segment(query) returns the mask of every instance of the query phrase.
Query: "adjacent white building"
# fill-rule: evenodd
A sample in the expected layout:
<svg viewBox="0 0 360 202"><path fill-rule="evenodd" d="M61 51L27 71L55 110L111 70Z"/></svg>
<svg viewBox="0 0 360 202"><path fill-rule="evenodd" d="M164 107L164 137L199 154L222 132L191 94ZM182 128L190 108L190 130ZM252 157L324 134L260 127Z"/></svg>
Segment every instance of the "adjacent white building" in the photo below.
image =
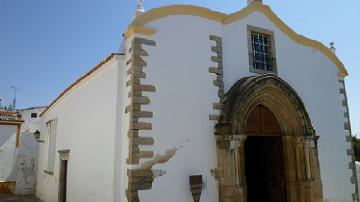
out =
<svg viewBox="0 0 360 202"><path fill-rule="evenodd" d="M0 194L34 194L36 186L37 163L38 153L38 144L32 132L22 130L22 125L25 124L23 119L21 119L21 115L17 112L5 111L0 111Z"/></svg>
<svg viewBox="0 0 360 202"><path fill-rule="evenodd" d="M344 78L348 74L344 66L331 49L320 43L297 34L275 15L270 8L258 1L249 1L248 6L236 13L226 14L191 5L172 5L150 10L135 17L124 36L123 54L112 54L62 92L41 114L44 123L39 129L41 133L37 182L37 196L47 202L63 201L78 202L84 201L121 202L129 201L164 202L201 201L205 202L272 201L316 201L339 202L358 201L356 170L352 146Z"/></svg>
<svg viewBox="0 0 360 202"><path fill-rule="evenodd" d="M22 127L20 131L33 133L40 128L43 123L43 122L39 115L46 109L46 106L41 106L37 107L32 107L23 109L19 109L18 112L21 116L22 120L24 120L24 122L21 127Z"/></svg>

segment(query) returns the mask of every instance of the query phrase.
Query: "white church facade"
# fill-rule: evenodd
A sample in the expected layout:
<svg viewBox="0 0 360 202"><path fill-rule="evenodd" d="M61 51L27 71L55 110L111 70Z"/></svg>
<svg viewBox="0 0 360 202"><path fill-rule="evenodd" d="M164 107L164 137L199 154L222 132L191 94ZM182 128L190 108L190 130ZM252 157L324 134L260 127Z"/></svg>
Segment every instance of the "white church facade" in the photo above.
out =
<svg viewBox="0 0 360 202"><path fill-rule="evenodd" d="M37 181L37 196L46 202L66 201L71 202L93 201L110 202L170 202L246 202L274 201L281 202L341 202L358 201L358 192L344 79L347 75L347 71L332 49L296 33L277 17L269 7L258 1L250 1L247 7L235 13L225 14L200 7L188 5L172 5L153 9L137 15L124 35L123 53L113 53L60 94L41 115L44 123L40 130L44 144L40 144Z"/></svg>

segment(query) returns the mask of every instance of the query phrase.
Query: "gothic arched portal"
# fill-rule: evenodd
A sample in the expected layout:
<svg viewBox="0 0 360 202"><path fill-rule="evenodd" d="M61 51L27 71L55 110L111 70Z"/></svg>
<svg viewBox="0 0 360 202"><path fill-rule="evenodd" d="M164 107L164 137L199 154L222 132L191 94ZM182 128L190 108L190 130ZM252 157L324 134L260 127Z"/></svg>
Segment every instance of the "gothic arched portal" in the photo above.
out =
<svg viewBox="0 0 360 202"><path fill-rule="evenodd" d="M323 195L317 148L317 142L318 138L315 134L310 118L301 99L293 88L283 80L272 74L268 74L260 76L244 78L235 83L225 95L224 108L215 131L217 146L218 168L213 171L219 182L219 202L251 202L258 199L251 198L253 192L261 193L261 189L255 191L251 183L257 183L264 187L269 186L274 190L262 194L272 195L260 200L270 201L305 202L309 201L316 202L323 202ZM265 165L262 161L267 161L266 166L273 168L280 167L279 173L263 173L267 171L248 166ZM260 162L252 161L256 158L256 151L269 157L258 158ZM264 178L270 177L278 183L269 184ZM250 169L257 173L245 172ZM257 174L257 178L251 177Z"/></svg>

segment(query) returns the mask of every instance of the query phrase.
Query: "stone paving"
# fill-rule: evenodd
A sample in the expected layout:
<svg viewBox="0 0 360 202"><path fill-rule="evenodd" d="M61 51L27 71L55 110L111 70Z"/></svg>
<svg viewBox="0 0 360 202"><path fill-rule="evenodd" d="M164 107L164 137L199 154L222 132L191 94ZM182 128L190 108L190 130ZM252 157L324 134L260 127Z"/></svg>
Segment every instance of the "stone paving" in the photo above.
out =
<svg viewBox="0 0 360 202"><path fill-rule="evenodd" d="M0 193L0 202L43 202L37 198L33 195L1 195Z"/></svg>

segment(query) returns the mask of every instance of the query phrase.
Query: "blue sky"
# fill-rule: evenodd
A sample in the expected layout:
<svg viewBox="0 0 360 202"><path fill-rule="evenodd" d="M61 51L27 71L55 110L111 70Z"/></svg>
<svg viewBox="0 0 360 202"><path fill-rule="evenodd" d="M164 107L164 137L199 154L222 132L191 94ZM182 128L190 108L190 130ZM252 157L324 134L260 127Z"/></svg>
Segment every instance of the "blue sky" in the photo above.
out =
<svg viewBox="0 0 360 202"><path fill-rule="evenodd" d="M17 98L17 106L22 108L32 106L46 105L51 101L70 84L112 52L116 52L119 48L122 34L131 20L136 0L0 0L0 97L4 98L3 104L10 104L13 97L12 85L22 89ZM351 119L354 134L360 135L360 65L356 58L358 57L356 48L360 46L360 28L359 24L360 16L360 0L339 1L317 0L293 0L289 1L265 0L265 4L270 5L278 16L297 32L303 35L320 41L326 45L333 40L337 49L337 54L349 71L350 76L346 79ZM146 9L172 4L192 4L202 6L225 13L235 12L246 6L246 0L201 0L145 0L144 4Z"/></svg>

